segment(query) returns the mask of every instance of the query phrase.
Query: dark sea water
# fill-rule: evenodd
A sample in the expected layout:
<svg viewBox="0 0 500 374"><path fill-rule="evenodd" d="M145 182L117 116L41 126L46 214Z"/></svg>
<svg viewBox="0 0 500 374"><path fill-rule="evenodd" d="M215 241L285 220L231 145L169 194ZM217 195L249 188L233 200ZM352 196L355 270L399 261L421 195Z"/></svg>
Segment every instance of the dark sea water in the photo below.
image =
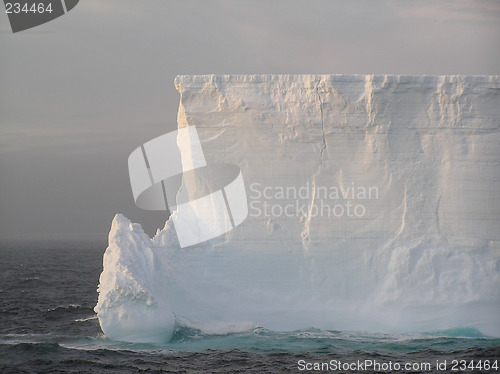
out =
<svg viewBox="0 0 500 374"><path fill-rule="evenodd" d="M0 248L0 373L294 373L344 373L349 372L378 373L459 373L500 372L494 365L500 365L500 339L484 336L476 330L465 328L446 331L407 335L368 334L360 332L325 331L312 328L293 332L276 332L260 328L237 333L218 335L208 335L196 329L178 326L172 342L162 345L122 343L108 340L102 333L93 309L97 300L97 288L105 245L86 242L45 241L41 242L2 242ZM485 371L486 361L491 367Z"/></svg>

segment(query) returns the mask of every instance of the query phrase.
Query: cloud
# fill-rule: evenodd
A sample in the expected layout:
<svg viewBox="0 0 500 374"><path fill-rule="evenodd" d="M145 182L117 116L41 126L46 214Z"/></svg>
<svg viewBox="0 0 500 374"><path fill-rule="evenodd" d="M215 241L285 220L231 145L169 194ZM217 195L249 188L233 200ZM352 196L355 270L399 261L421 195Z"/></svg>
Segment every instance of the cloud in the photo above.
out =
<svg viewBox="0 0 500 374"><path fill-rule="evenodd" d="M407 18L425 20L431 20L441 22L473 22L484 21L488 22L495 21L500 21L500 2L493 0L476 1L472 0L447 0L435 1L431 0L417 1L397 1L393 0L392 3L394 5L397 15Z"/></svg>

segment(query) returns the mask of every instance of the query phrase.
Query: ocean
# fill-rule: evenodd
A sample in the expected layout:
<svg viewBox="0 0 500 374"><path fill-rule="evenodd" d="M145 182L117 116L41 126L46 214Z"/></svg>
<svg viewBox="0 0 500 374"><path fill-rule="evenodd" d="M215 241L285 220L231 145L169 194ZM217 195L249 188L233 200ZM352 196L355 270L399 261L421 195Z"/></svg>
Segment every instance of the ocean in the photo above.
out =
<svg viewBox="0 0 500 374"><path fill-rule="evenodd" d="M112 341L104 337L93 309L97 301L97 291L105 244L82 241L56 241L1 242L0 248L0 373L292 373L461 373L500 372L500 339L486 336L466 326L454 330L424 332L417 334L376 334L359 331L334 331L311 328L287 332L272 331L262 327L232 333L208 334L200 330L180 325L176 327L173 339L165 344L136 344Z"/></svg>

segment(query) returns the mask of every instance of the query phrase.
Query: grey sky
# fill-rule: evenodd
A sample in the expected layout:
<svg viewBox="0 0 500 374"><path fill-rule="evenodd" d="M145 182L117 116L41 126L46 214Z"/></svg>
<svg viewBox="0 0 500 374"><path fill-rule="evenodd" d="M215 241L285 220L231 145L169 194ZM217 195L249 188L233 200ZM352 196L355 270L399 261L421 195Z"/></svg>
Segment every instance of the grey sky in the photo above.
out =
<svg viewBox="0 0 500 374"><path fill-rule="evenodd" d="M41 237L50 234L71 233L81 237L107 232L114 214L119 212L142 224L150 234L165 221L164 215L135 208L128 179L127 158L131 151L144 142L174 129L179 97L172 83L176 74L237 73L381 73L404 74L500 74L500 1L447 1L250 1L81 0L78 6L65 16L33 29L12 35L5 12L0 14L0 193L0 238Z"/></svg>

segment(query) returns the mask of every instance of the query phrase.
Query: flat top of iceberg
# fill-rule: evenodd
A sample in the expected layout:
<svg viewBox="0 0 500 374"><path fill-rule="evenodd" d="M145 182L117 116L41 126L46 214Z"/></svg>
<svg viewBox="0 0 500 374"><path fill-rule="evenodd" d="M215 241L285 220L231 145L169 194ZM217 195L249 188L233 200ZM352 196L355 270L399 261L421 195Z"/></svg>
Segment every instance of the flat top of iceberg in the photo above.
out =
<svg viewBox="0 0 500 374"><path fill-rule="evenodd" d="M434 83L438 82L444 79L451 81L458 80L470 80L478 82L498 82L500 79L500 75L412 75L372 74L248 74L221 75L217 74L209 74L205 75L178 75L175 79L175 85L178 86L187 83L203 83L221 81L235 83L255 83L272 81L275 82L302 82L306 83L311 82L326 81L349 82L355 82L364 81L368 78L375 80L405 83L405 82Z"/></svg>

